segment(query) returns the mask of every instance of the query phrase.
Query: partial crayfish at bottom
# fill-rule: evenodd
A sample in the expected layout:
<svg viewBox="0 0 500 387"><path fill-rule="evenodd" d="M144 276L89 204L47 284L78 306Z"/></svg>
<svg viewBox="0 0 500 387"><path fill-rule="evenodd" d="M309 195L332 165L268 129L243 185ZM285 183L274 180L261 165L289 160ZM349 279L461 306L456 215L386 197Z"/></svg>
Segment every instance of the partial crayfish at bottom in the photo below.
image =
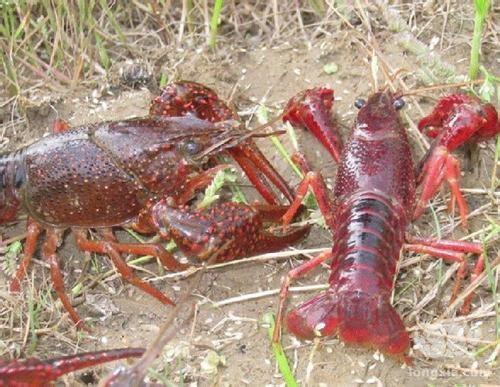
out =
<svg viewBox="0 0 500 387"><path fill-rule="evenodd" d="M41 250L42 258L49 266L56 293L75 324L81 326L83 322L66 295L63 277L56 252L65 231L69 229L73 232L78 247L84 251L108 255L124 279L166 304L172 305L173 301L147 282L138 277L122 258L122 253L155 256L168 270L179 270L190 266L181 263L160 244L123 243L118 241L113 232L113 227L129 227L142 234L158 233L163 239L172 238L185 256L203 258L216 254L219 261L239 258L256 253L280 249L303 238L308 233L308 226L278 235L264 230L264 223L277 222L288 207L276 204L279 200L272 192L272 185L288 199L292 197L291 190L260 152L252 152L257 148L252 140L253 133L243 129L226 106L224 115L207 116L211 111L220 112L225 105L199 84L183 83L170 86L170 90L180 90L188 85L195 95L188 94L189 104L178 95L173 99L166 97L161 101L178 110L159 115L153 112L150 117L106 122L72 128L59 122L55 133L17 151L0 155L0 224L14 220L20 208L28 213L27 235L23 259L10 286L11 291L17 291L35 252L40 234L45 231L45 238ZM269 204L250 205L231 203L216 204L212 208L193 210L187 205L199 190L207 186L217 172L228 166L218 163L216 155L232 154ZM88 229L96 229L98 240L88 239Z"/></svg>
<svg viewBox="0 0 500 387"><path fill-rule="evenodd" d="M82 353L46 360L41 360L36 358L32 358L23 360L0 361L0 387L45 387L52 386L57 379L68 373L109 362L132 357L139 357L143 355L145 349L137 348L125 348L121 349L106 350L94 352Z"/></svg>
<svg viewBox="0 0 500 387"><path fill-rule="evenodd" d="M483 248L480 243L411 237L406 233L411 220L422 213L424 206L436 191L444 178L449 182L461 210L461 219L465 221L464 201L458 189L458 175L454 158L448 153L467 140L487 140L500 132L496 110L489 104L483 104L477 98L464 95L454 95L443 98L433 113L420 122L419 128L434 127L429 134L435 139L418 172L413 162L406 132L399 113L405 102L399 94L388 91L379 91L366 100L358 99L355 104L359 111L350 136L340 154L340 161L332 194L328 190L320 173L314 172L305 158L299 154L294 157L306 176L297 189L297 197L284 217L284 224L289 223L309 188L313 190L326 223L333 235L333 246L331 250L291 270L283 282L274 340L279 342L286 298L291 281L307 273L324 261L331 260L328 289L300 305L286 316L285 325L292 334L305 339L324 336L337 335L347 343L371 347L385 353L409 362L410 338L401 318L390 302L397 265L402 249L431 255L452 262L460 263L451 300L457 296L461 283L467 272L466 252L480 255L472 274L472 279L483 270ZM285 110L284 118L296 126L306 127L325 145L336 160L339 134L334 122L327 118L332 101L321 102L324 95L334 95L322 88L309 90L292 99ZM469 311L473 293L463 303L462 310L465 314ZM417 181L422 183L422 193L417 200Z"/></svg>

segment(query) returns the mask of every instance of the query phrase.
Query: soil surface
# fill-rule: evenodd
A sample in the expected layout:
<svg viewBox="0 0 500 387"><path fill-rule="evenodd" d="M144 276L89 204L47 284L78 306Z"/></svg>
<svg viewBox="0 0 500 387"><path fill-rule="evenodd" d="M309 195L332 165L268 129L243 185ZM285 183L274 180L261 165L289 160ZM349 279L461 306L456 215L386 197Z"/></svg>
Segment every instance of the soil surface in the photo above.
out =
<svg viewBox="0 0 500 387"><path fill-rule="evenodd" d="M303 343L284 331L283 344L299 384L319 386L354 385L419 386L423 385L486 384L500 380L498 366L489 359L495 346L495 323L492 292L486 282L478 289L471 316L460 318L453 314L439 318L448 306L456 266L404 252L396 281L394 304L411 332L413 368L367 349L349 347L334 338ZM49 270L39 259L32 265L22 295L8 294L8 274L0 274L0 297L6 306L2 316L0 355L10 357L20 353L46 358L79 351L146 345L154 338L169 308L123 281L112 270L106 257L89 257L77 250L72 237L68 234L59 251L68 292L79 279L85 286L84 294L74 298L78 313L89 320L91 333L76 332L51 287ZM207 271L195 293L198 303L194 319L182 323L178 333L167 346L149 377L171 385L284 385L271 349L267 328L260 320L266 312L276 313L278 299L277 294L216 306L220 302L239 296L278 289L286 273L305 259L304 254L287 258L241 263ZM223 99L230 99L249 127L257 126L256 112L260 104L268 108L270 118L276 116L289 98L299 91L315 86L328 85L335 90L334 112L341 125L342 136L345 140L356 113L353 103L357 97L367 97L374 89L370 57L347 29L325 39L316 39L310 44L283 44L270 48L228 50L225 54L175 52L164 67L176 62L175 78L200 82L216 90ZM26 108L27 121L11 131L5 149L14 149L48 133L55 118L60 117L74 126L97 121L122 119L147 114L149 102L156 92L155 87L128 87L111 75L97 88L35 94ZM460 238L478 231L469 240L478 241L490 220L499 217L489 193L495 146L491 142L479 146L477 163L471 171L465 167L461 183L472 214L469 232L460 228L457 219L446 212L447 189L434 202L439 230L429 209L408 231L415 235ZM404 81L413 88L422 87L414 73L421 65L416 57L391 40L391 34L386 31L378 34L381 54L394 70L405 69ZM417 161L425 154L422 142L415 128L418 118L432 109L433 99L441 95L439 91L424 93L427 98L407 98L404 114L413 148L413 159ZM190 285L192 277L182 279L164 272L155 262L135 266L138 273L175 299ZM309 134L297 131L299 145L319 171L333 184L336 168L330 157ZM261 139L259 144L274 166L295 185L299 180L268 139ZM294 248L329 248L332 244L330 232L315 224L307 239ZM447 62L456 64L456 73L467 72L468 46L458 43L445 53ZM103 371L80 372L62 379L68 385L94 383L113 366L106 366ZM294 286L326 284L329 272L325 265L296 282ZM316 294L317 290L291 294L287 306L288 310ZM1 236L5 239L23 233L25 220L3 228ZM259 197L240 174L240 181L249 199ZM294 150L290 138L285 135L280 138L291 154ZM338 68L333 74L327 74L323 66L333 64ZM491 258L498 254L498 243L489 246ZM378 69L378 87L388 81ZM36 341L30 325L30 319L36 319ZM117 234L124 241L131 237L122 231ZM459 160L465 160L465 154L458 152ZM93 284L93 278L106 278ZM429 44L431 37L422 37Z"/></svg>

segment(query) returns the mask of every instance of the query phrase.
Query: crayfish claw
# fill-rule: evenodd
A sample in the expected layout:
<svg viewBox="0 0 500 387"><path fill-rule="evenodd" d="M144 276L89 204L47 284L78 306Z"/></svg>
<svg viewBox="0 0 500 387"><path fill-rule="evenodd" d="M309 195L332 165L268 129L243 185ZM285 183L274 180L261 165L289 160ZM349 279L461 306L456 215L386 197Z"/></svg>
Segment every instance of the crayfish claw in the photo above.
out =
<svg viewBox="0 0 500 387"><path fill-rule="evenodd" d="M445 178L451 190L451 199L449 208L453 209L456 202L459 209L462 226L467 228L467 217L468 209L467 204L460 190L459 182L460 170L458 160L449 153L465 143L487 140L500 133L500 125L498 121L498 115L493 105L481 102L478 98L463 94L453 94L440 100L431 114L421 120L418 125L419 130L423 131L427 129L426 134L435 140L419 166L420 171L419 178L422 182L422 193L415 209L414 217L416 218L420 216L429 200L433 197Z"/></svg>
<svg viewBox="0 0 500 387"><path fill-rule="evenodd" d="M340 156L343 146L340 136L338 126L335 121L331 118L330 111L333 105L334 97L334 91L328 88L320 87L303 91L289 100L284 110L283 121L288 122L293 126L306 129L313 133L329 152L336 162L340 162Z"/></svg>

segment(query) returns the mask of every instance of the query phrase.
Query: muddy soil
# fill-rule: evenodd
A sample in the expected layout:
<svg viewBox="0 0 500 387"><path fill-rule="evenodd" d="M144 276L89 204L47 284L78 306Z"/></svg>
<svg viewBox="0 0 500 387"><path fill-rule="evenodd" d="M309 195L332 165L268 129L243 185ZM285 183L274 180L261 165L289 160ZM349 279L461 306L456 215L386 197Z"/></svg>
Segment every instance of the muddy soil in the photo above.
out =
<svg viewBox="0 0 500 387"><path fill-rule="evenodd" d="M448 305L452 281L443 282L429 304L412 315L416 305L437 286L437 278L451 270L450 265L429 259L414 259L416 255L404 254L396 283L395 305L410 329L413 342L414 367L410 368L370 350L348 347L336 339L324 339L314 343L299 341L285 331L283 343L299 383L317 386L351 385L422 386L460 383L483 384L500 380L500 371L487 362L487 356L473 356L474 352L495 339L494 318L491 313L466 319L448 319L432 326ZM216 307L217 303L234 297L278 288L288 270L303 261L304 255L284 260L271 260L238 264L206 273L195 297L200 301L194 321L187 322L167 347L151 376L171 385L284 385L271 350L267 330L260 321L265 312L276 312L277 296L273 295ZM335 89L335 112L345 139L356 112L353 103L356 97L369 95L373 88L368 57L344 32L336 41L329 40L307 47L303 45L281 45L275 48L235 51L223 58L206 55L180 55L175 78L201 82L215 89L225 99L230 97L249 126L256 126L255 112L258 104L266 105L271 116L277 114L290 96L303 89L327 84ZM41 303L36 306L38 337L34 354L43 358L85 350L131 346L143 346L151 340L169 309L147 295L112 275L86 291L78 300L77 312L88 319L93 330L88 334L75 331L51 289L48 269L38 260L32 267L24 292ZM29 111L26 129L18 131L8 146L14 148L48 132L55 117L61 117L74 126L102 120L119 119L146 114L152 93L147 87L132 89L122 85L111 89L107 87L45 96ZM8 276L0 274L0 293L10 315L4 317L1 336L8 339L0 349L0 354L27 353L32 344L26 320L30 306L24 297L7 293ZM86 277L86 282L111 268L105 257L89 260L75 248L73 239L68 236L58 255L64 263L67 288L71 289L77 278ZM494 145L490 143L479 147L480 167L465 172L462 182L464 188L490 187ZM167 278L155 262L140 266L140 275L148 278L165 293L175 298L187 287L192 279ZM332 185L336 169L330 158L308 134L297 132L301 148ZM381 46L384 55L394 68L417 69L419 65L412 56L387 41ZM464 235L456 220L444 211L445 203L442 196L434 202L444 237L458 238ZM332 245L329 231L315 225L308 238L296 248L327 248ZM268 140L259 140L260 144L276 168L295 184L299 181ZM412 233L424 236L437 235L432 214L428 211L412 228ZM429 112L432 101L428 99L407 100L406 112L413 123L421 116L419 108ZM97 371L96 375L82 372L62 379L69 385L92 383L108 371ZM328 276L327 268L318 268L294 285L326 284ZM471 218L471 231L479 230L489 224L484 214L495 217L494 205ZM480 287L474 306L475 310L494 302L488 287ZM472 212L492 201L485 194L466 194ZM459 64L468 52L460 47L447 54L447 60L458 64L460 73L467 70ZM416 161L423 155L413 124L408 124ZM293 293L288 302L289 309L312 296L314 292ZM1 231L5 238L23 232L24 221ZM326 74L323 66L334 63L339 69L333 74ZM241 176L248 197L258 197ZM283 135L282 140L291 153L293 147L288 137ZM408 83L414 85L415 79L409 74ZM379 73L379 86L386 81Z"/></svg>

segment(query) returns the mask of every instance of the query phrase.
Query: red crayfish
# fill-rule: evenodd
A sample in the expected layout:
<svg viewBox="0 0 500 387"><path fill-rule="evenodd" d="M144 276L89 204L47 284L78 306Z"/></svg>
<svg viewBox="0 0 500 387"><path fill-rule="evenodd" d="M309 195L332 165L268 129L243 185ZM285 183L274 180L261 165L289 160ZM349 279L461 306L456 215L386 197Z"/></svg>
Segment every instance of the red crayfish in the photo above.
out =
<svg viewBox="0 0 500 387"><path fill-rule="evenodd" d="M311 130L327 148L335 159L341 154L332 199L320 174L312 171L304 157L298 154L295 158L306 174L297 191L297 197L284 217L284 222L288 223L311 185L327 224L333 235L334 244L331 250L291 270L282 285L277 323L274 336L276 342L280 337L280 324L290 282L331 257L329 289L307 301L288 314L285 324L292 333L304 339L337 334L346 342L371 347L407 361L410 339L401 318L390 303L393 281L401 249L430 254L443 259L460 263L452 298L456 296L466 271L465 253L482 254L482 245L477 243L415 238L404 234L413 217L421 214L425 205L446 177L460 208L461 218L465 222L465 204L458 187L458 169L456 160L448 153L468 140L482 141L500 133L497 112L491 104L481 103L477 98L464 95L452 95L441 100L432 114L420 121L419 128L434 127L428 134L435 139L419 170L414 167L405 128L398 113L405 103L400 94L384 91L373 94L367 101L359 99L354 104L360 109L354 127L344 148L340 150L341 143L335 123L328 118L333 99L333 90L321 88L308 90L289 101L284 119ZM476 275L483 269L482 255L473 270ZM422 182L422 193L420 199L416 201L416 184ZM471 296L464 301L463 312L468 312L471 301Z"/></svg>
<svg viewBox="0 0 500 387"><path fill-rule="evenodd" d="M152 104L150 117L103 123L71 128L59 122L57 132L15 152L0 156L0 224L14 219L21 206L28 214L27 237L23 260L11 284L11 290L17 291L35 250L40 232L47 231L41 257L49 264L55 290L76 325L82 322L66 294L56 252L65 229L71 229L81 250L108 255L124 279L166 304L174 304L163 293L138 277L121 257L121 253L155 255L167 269L176 270L187 266L180 263L159 244L120 243L111 230L116 226L129 226L141 233L158 232L163 238L172 238L185 255L206 259L217 251L217 261L239 258L252 253L277 250L300 239L308 233L308 226L278 236L263 229L263 222L277 222L288 208L279 204L266 177L289 199L293 197L290 188L258 150L251 138L259 135L234 125L237 116L209 89L192 82L171 84ZM215 156L228 153L235 158L270 205L251 205L223 203L208 209L192 210L185 206L199 189L207 186L217 171L227 166L223 165L210 166L216 161ZM101 240L89 240L86 233L89 228L96 229Z"/></svg>
<svg viewBox="0 0 500 387"><path fill-rule="evenodd" d="M139 357L143 355L145 349L137 348L124 348L120 349L106 350L94 352L76 354L43 361L35 358L32 358L20 361L17 360L5 362L0 360L0 387L39 387L52 386L54 381L65 374L89 367L104 363L132 357Z"/></svg>

